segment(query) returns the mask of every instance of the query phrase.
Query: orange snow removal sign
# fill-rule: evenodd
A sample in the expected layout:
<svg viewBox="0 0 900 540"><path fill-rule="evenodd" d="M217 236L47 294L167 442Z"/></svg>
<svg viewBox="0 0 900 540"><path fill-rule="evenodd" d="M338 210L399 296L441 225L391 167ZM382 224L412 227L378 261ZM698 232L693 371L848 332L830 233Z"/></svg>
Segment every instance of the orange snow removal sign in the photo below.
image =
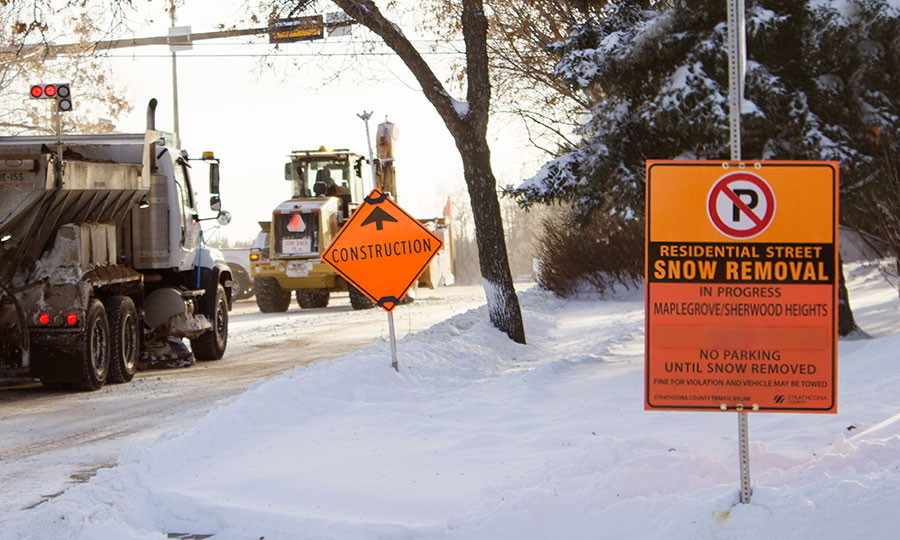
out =
<svg viewBox="0 0 900 540"><path fill-rule="evenodd" d="M384 193L375 189L365 198L322 255L322 259L357 289L386 311L391 312L400 302L442 246L442 241L418 221L404 211Z"/></svg>
<svg viewBox="0 0 900 540"><path fill-rule="evenodd" d="M838 166L836 162L781 162L648 161L646 167L645 330L645 410L708 410L825 413L837 413Z"/></svg>

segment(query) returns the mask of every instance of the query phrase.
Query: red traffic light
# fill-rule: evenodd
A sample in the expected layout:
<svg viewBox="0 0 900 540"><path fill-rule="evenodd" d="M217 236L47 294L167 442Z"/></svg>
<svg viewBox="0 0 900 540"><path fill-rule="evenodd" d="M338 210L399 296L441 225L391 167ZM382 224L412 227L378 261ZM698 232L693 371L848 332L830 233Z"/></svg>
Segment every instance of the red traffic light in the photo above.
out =
<svg viewBox="0 0 900 540"><path fill-rule="evenodd" d="M31 98L63 98L68 97L69 92L68 83L53 83L49 84L36 84L31 86L30 91Z"/></svg>

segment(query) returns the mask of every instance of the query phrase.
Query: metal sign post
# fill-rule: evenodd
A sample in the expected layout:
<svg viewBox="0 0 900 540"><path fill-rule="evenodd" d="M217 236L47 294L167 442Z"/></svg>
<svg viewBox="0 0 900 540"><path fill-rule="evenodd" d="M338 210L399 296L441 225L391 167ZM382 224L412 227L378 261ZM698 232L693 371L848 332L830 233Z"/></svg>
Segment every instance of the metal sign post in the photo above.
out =
<svg viewBox="0 0 900 540"><path fill-rule="evenodd" d="M727 0L727 14L729 66L729 106L730 128L730 154L732 160L737 161L741 159L741 121L740 117L743 95L745 59L746 52L745 43L745 22L744 17L745 11L744 0ZM740 496L741 503L749 504L752 493L750 474L748 422L747 412L738 412L739 450L741 485Z"/></svg>
<svg viewBox="0 0 900 540"><path fill-rule="evenodd" d="M394 325L393 313L392 311L387 314L388 318L390 335L392 358L392 366L395 370L395 371L399 372L396 341Z"/></svg>

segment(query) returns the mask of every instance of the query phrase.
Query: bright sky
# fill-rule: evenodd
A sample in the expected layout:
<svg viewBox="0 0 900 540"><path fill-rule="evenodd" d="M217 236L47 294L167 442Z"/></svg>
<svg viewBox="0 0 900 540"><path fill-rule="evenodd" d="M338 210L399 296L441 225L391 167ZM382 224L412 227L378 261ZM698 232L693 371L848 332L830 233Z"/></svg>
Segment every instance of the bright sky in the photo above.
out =
<svg viewBox="0 0 900 540"><path fill-rule="evenodd" d="M225 231L231 240L251 240L258 231L257 221L265 220L276 204L290 196L289 186L283 178L283 165L290 150L316 148L348 148L356 153L367 154L364 123L356 114L374 110L369 126L373 140L378 124L388 118L401 132L395 148L399 205L417 217L438 216L448 196L465 193L461 162L452 138L404 65L393 55L349 57L347 39L364 40L369 34L357 25L351 38L283 44L280 55L268 58L277 69L264 69L262 56L270 50L266 36L195 42L193 50L178 53L178 104L182 147L195 157L210 149L221 159L223 207L231 212L234 220ZM143 131L147 102L154 97L158 100L156 128L173 131L172 64L168 46L112 50L110 62L115 74L127 85L126 96L135 110L117 124L122 131ZM523 154L535 154L518 128L501 119L493 118L490 137L495 175L500 185L515 183L536 171L540 162L523 158ZM178 9L177 26L191 26L194 33L214 31L220 23L228 26L239 21L240 10L214 0L195 0ZM171 23L159 3L152 4L154 21L138 28L133 37L165 36ZM195 167L195 188L205 201L206 166L199 164ZM429 64L445 64L453 57L448 55L428 55ZM446 79L449 70L436 70L439 78ZM323 62L322 54L333 55Z"/></svg>

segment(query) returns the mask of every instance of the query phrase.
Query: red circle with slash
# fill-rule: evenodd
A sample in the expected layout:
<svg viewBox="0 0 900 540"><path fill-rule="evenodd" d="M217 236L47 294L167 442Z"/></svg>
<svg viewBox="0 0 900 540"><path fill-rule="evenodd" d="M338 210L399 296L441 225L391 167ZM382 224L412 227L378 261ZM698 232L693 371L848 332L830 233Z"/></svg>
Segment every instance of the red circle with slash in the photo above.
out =
<svg viewBox="0 0 900 540"><path fill-rule="evenodd" d="M710 220L719 231L732 238L747 239L757 236L766 230L772 222L775 214L776 202L773 190L765 180L758 176L748 172L736 172L725 175L715 183L709 193L707 207Z"/></svg>

